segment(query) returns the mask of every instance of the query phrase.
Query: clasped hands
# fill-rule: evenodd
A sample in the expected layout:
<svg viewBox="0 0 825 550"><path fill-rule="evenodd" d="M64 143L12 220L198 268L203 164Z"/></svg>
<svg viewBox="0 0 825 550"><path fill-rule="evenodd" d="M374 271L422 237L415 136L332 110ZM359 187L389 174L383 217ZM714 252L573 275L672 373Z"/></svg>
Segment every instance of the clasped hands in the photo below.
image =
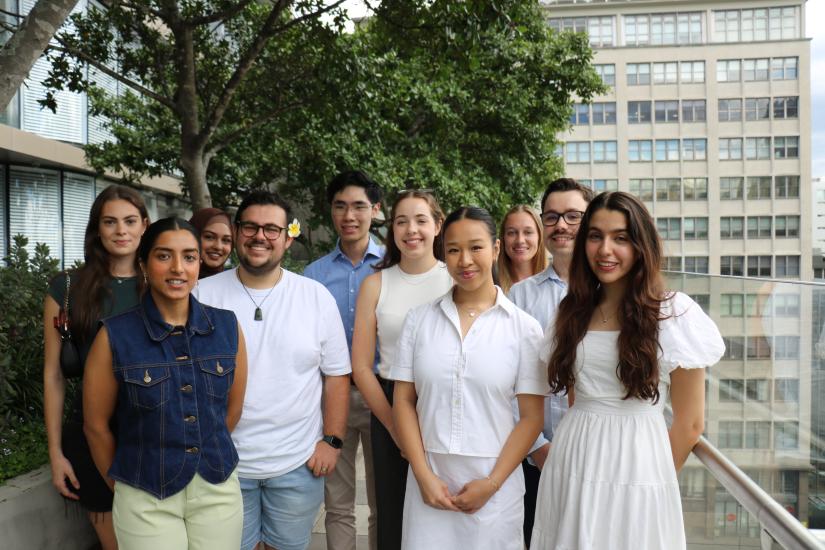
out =
<svg viewBox="0 0 825 550"><path fill-rule="evenodd" d="M498 484L489 478L477 479L471 481L464 485L459 492L454 495L450 494L447 484L432 472L428 472L424 478L418 481L423 500L428 505L434 508L472 514L482 508L498 489Z"/></svg>

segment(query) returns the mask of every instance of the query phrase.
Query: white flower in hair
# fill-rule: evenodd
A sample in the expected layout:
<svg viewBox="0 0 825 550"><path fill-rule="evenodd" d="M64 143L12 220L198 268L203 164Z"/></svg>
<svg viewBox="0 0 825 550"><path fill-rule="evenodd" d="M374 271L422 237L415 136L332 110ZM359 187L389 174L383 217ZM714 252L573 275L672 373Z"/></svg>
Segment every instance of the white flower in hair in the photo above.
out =
<svg viewBox="0 0 825 550"><path fill-rule="evenodd" d="M297 218L294 218L292 222L288 226L287 233L289 237L294 238L298 237L301 233L301 228L300 223Z"/></svg>

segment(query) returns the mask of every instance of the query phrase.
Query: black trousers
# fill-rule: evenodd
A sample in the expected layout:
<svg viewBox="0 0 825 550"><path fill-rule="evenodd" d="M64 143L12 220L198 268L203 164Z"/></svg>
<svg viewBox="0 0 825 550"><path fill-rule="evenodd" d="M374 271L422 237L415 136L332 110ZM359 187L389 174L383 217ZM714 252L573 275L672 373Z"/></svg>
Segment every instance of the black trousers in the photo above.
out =
<svg viewBox="0 0 825 550"><path fill-rule="evenodd" d="M371 439L377 513L377 549L382 550L400 550L402 529L404 501L408 469L408 463L401 455L390 434L377 418L373 415L371 419ZM390 404L393 402L393 382L379 377L378 379Z"/></svg>
<svg viewBox="0 0 825 550"><path fill-rule="evenodd" d="M524 510L524 536L526 545L529 549L536 508L536 503L539 483L541 472L537 467L532 465L525 459L522 463L522 467L524 475L525 483Z"/></svg>

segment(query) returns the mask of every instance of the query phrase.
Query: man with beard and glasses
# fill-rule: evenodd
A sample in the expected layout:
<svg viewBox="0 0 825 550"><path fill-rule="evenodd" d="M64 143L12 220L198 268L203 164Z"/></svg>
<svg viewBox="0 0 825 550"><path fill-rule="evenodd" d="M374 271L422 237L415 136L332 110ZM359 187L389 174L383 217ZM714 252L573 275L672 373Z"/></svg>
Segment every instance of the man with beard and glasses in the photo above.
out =
<svg viewBox="0 0 825 550"><path fill-rule="evenodd" d="M536 319L545 330L567 292L567 282L576 238L584 212L593 197L593 191L571 178L560 178L550 183L543 194L541 219L543 226L545 246L553 258L546 270L514 285L511 289L508 296L516 305ZM529 547L533 523L540 472L549 452L554 430L567 408L567 396L551 395L545 400L544 429L532 449L529 461L525 460L522 465L525 477L525 522L524 529L525 541Z"/></svg>
<svg viewBox="0 0 825 550"><path fill-rule="evenodd" d="M244 523L241 549L252 550L262 540L266 549L303 550L309 545L313 523L324 497L324 478L334 472L346 430L350 387L350 359L343 323L334 298L322 284L283 269L279 264L293 240L287 228L291 215L289 205L275 193L256 190L244 199L237 212L235 222L235 244L240 266L200 281L197 296L202 303L234 311L242 328L247 346L249 374L242 416L231 436L239 454L238 473L244 504Z"/></svg>

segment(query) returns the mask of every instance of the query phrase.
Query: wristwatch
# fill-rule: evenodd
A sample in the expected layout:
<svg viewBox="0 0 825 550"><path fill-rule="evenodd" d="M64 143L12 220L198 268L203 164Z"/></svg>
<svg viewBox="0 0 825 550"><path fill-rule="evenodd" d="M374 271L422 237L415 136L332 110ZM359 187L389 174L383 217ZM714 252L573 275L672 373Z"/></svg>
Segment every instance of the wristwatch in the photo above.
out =
<svg viewBox="0 0 825 550"><path fill-rule="evenodd" d="M343 446L343 440L334 435L324 435L322 439L325 442L335 449L341 449Z"/></svg>

